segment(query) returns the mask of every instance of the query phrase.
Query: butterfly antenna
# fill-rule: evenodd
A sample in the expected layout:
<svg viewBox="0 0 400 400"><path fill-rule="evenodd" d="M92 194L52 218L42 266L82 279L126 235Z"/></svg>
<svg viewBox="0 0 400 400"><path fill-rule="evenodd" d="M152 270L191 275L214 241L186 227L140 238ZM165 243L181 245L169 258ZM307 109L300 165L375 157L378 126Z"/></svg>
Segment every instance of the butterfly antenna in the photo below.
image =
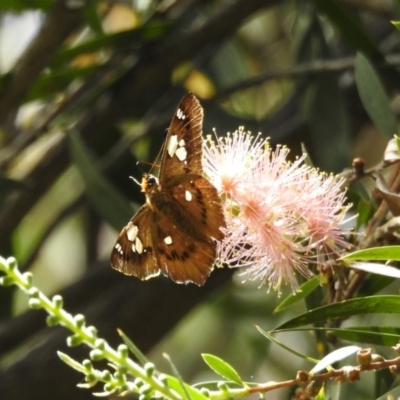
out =
<svg viewBox="0 0 400 400"><path fill-rule="evenodd" d="M142 174L146 174L145 173L139 166L140 164L144 164L152 166L151 167L150 172L154 166L155 167L159 168L161 166L158 164L152 163L145 161L137 161L137 163L136 164L142 173Z"/></svg>
<svg viewBox="0 0 400 400"><path fill-rule="evenodd" d="M130 180L131 179L140 186L141 186L141 184L137 179L132 176L129 176Z"/></svg>

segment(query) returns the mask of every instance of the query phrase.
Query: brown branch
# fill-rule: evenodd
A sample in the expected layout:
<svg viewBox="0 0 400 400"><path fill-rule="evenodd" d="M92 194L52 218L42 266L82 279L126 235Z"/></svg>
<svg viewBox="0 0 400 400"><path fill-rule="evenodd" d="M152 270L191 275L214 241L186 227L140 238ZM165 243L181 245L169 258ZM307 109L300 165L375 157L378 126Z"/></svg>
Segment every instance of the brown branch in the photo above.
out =
<svg viewBox="0 0 400 400"><path fill-rule="evenodd" d="M301 385L312 382L325 382L329 380L334 380L340 383L353 383L360 380L360 375L362 372L373 371L378 371L384 369L396 370L400 365L400 357L393 358L395 359L372 362L366 365L352 366L346 366L339 369L334 369L323 373L312 375L305 371L299 371L296 379L279 382L271 382L250 388L248 393L264 393L279 389L280 388ZM316 392L313 397L317 394Z"/></svg>
<svg viewBox="0 0 400 400"><path fill-rule="evenodd" d="M222 99L240 90L244 90L261 84L267 82L265 81L280 79L291 79L300 77L313 76L329 73L336 74L354 69L355 61L355 57L348 57L344 58L325 60L320 60L305 64L299 65L289 68L270 71L253 77L248 79L243 80L236 84L234 84L219 92L215 97L218 99ZM377 67L381 68L390 67L388 66L396 67L400 65L400 55L396 54L386 56L386 62L380 62L376 63Z"/></svg>

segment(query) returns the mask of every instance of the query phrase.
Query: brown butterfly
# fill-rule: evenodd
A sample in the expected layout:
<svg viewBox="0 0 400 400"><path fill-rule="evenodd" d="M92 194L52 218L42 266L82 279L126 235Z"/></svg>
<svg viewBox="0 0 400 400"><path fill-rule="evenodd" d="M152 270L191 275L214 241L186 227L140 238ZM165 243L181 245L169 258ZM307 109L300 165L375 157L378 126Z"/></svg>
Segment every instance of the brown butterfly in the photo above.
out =
<svg viewBox="0 0 400 400"><path fill-rule="evenodd" d="M156 276L161 272L177 283L185 283L192 282L202 286L212 271L216 256L216 239L221 240L224 236L220 229L225 226L221 203L216 190L203 175L202 162L202 130L203 110L193 93L188 93L181 101L169 127L163 149L158 179L151 174L144 174L141 185L146 197L146 202L122 230L111 254L111 266L127 275L133 275L143 280Z"/></svg>

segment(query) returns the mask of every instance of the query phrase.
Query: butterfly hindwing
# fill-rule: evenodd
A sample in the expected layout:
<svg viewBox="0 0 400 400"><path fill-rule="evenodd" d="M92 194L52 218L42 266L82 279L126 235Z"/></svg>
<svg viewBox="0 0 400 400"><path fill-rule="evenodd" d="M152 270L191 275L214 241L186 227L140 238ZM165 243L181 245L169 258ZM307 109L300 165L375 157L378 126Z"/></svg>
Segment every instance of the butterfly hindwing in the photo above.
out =
<svg viewBox="0 0 400 400"><path fill-rule="evenodd" d="M225 226L224 218L221 206L221 202L216 189L210 183L206 178L199 176L194 179L185 180L182 176L182 183L170 189L172 197L170 201L178 203L178 207L182 213L186 214L188 219L196 232L200 232L203 236L221 240L224 236L220 228Z"/></svg>
<svg viewBox="0 0 400 400"><path fill-rule="evenodd" d="M160 271L153 243L153 238L152 229L154 222L154 216L149 206L145 204L122 230L113 249L111 256L111 264L114 268L127 275L132 275L144 280L158 275Z"/></svg>
<svg viewBox="0 0 400 400"><path fill-rule="evenodd" d="M211 272L216 255L215 244L212 240L206 237L201 240L187 233L186 228L182 223L178 225L164 214L159 216L159 220L157 226L157 255L162 272L176 282L181 283L193 282L199 285L203 284Z"/></svg>

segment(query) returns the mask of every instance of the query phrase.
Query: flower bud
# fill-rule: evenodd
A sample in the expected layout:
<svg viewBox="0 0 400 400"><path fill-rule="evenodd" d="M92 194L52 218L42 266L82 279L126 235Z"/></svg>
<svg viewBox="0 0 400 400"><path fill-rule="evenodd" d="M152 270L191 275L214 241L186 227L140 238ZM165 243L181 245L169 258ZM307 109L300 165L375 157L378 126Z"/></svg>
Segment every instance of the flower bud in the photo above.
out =
<svg viewBox="0 0 400 400"><path fill-rule="evenodd" d="M41 304L39 300L36 298L31 298L30 300L29 298L28 304L31 309L39 309L41 308Z"/></svg>
<svg viewBox="0 0 400 400"><path fill-rule="evenodd" d="M67 345L70 347L75 347L79 345L83 342L83 340L79 335L75 334L70 336L67 339Z"/></svg>
<svg viewBox="0 0 400 400"><path fill-rule="evenodd" d="M155 370L155 365L152 363L149 362L144 365L144 368L146 372L147 376L151 377L154 374Z"/></svg>
<svg viewBox="0 0 400 400"><path fill-rule="evenodd" d="M366 366L370 364L372 359L371 350L371 348L368 348L364 349L360 349L357 353L357 361L360 366Z"/></svg>
<svg viewBox="0 0 400 400"><path fill-rule="evenodd" d="M58 295L54 295L52 299L52 302L55 308L60 309L63 307L63 300L62 296Z"/></svg>
<svg viewBox="0 0 400 400"><path fill-rule="evenodd" d="M15 284L15 279L9 276L4 276L0 278L0 285L3 286L11 286Z"/></svg>
<svg viewBox="0 0 400 400"><path fill-rule="evenodd" d="M50 327L58 325L60 321L60 318L58 316L54 315L48 315L46 319L46 324Z"/></svg>
<svg viewBox="0 0 400 400"><path fill-rule="evenodd" d="M74 320L77 326L77 327L82 328L85 324L85 316L81 314L78 314L74 316Z"/></svg>
<svg viewBox="0 0 400 400"><path fill-rule="evenodd" d="M298 371L297 374L296 378L300 383L304 384L309 382L310 378L310 374L306 371Z"/></svg>
<svg viewBox="0 0 400 400"><path fill-rule="evenodd" d="M121 358L125 359L127 358L129 354L127 346L124 344L122 344L118 346L118 353L119 353Z"/></svg>
<svg viewBox="0 0 400 400"><path fill-rule="evenodd" d="M94 361L99 361L103 359L104 357L103 353L102 351L98 349L95 349L90 352L90 358Z"/></svg>

